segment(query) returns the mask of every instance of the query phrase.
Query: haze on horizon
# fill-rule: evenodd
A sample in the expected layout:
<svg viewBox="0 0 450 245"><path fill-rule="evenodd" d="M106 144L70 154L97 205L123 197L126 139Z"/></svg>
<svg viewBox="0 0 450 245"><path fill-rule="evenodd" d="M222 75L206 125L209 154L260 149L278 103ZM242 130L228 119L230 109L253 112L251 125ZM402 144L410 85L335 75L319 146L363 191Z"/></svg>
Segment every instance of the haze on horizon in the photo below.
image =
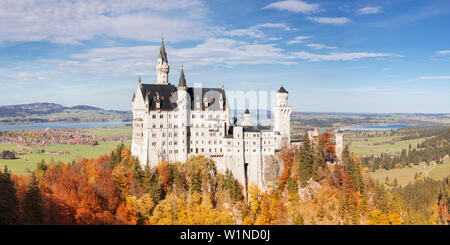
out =
<svg viewBox="0 0 450 245"><path fill-rule="evenodd" d="M136 91L138 76L142 76L142 83L156 82L155 66L162 33L165 40L170 67L169 81L176 85L183 64L188 86L200 83L205 87L219 87L224 85L226 90L239 91L277 90L281 84L289 91L289 102L295 112L416 113L450 113L450 8L450 1L390 0L350 2L329 0L284 0L245 1L215 0L211 1L195 0L137 0L125 3L109 0L90 2L75 0L22 1L2 0L0 7L0 106L38 102L52 102L66 106L87 105L116 110L130 110L132 94Z"/></svg>

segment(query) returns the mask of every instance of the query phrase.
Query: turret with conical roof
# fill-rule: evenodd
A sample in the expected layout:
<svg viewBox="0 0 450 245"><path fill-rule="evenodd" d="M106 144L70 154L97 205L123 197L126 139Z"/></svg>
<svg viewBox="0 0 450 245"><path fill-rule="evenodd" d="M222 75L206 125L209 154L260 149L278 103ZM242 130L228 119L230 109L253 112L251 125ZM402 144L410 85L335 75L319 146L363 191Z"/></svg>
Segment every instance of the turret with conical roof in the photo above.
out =
<svg viewBox="0 0 450 245"><path fill-rule="evenodd" d="M159 52L159 57L157 58L162 59L163 62L168 63L167 54L165 49L164 40L165 39L162 39L161 46Z"/></svg>
<svg viewBox="0 0 450 245"><path fill-rule="evenodd" d="M181 87L186 88L186 81L183 67L182 65L181 73L180 75L178 87Z"/></svg>
<svg viewBox="0 0 450 245"><path fill-rule="evenodd" d="M170 68L170 66L168 64L167 54L165 48L164 41L162 38L161 46L159 51L158 62L156 67L157 77L157 84L168 84L168 75Z"/></svg>
<svg viewBox="0 0 450 245"><path fill-rule="evenodd" d="M250 126L252 125L251 116L251 115L248 108L247 108L244 113L244 119L242 123L242 126Z"/></svg>
<svg viewBox="0 0 450 245"><path fill-rule="evenodd" d="M278 91L278 93L288 93L288 92L282 85Z"/></svg>

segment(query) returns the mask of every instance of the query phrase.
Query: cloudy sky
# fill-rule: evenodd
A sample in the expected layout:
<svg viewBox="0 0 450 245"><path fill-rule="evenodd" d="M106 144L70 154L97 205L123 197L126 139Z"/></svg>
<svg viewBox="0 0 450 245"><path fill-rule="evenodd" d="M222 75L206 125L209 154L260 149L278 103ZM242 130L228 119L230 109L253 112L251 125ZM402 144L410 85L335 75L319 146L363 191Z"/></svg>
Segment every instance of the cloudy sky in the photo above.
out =
<svg viewBox="0 0 450 245"><path fill-rule="evenodd" d="M315 0L252 0L241 1L227 0L144 0L124 1L102 0L0 0L0 105L40 102L54 102L68 106L84 104L110 109L129 110L132 95L136 88L138 75L142 75L143 84L156 82L155 65L162 34L164 37L171 71L168 80L177 85L181 65L184 64L188 85L201 82L204 87L219 87L223 84L228 91L275 90L282 84L290 93L290 103L295 111L316 112L422 112L431 113L450 112L450 0L361 0L357 1Z"/></svg>

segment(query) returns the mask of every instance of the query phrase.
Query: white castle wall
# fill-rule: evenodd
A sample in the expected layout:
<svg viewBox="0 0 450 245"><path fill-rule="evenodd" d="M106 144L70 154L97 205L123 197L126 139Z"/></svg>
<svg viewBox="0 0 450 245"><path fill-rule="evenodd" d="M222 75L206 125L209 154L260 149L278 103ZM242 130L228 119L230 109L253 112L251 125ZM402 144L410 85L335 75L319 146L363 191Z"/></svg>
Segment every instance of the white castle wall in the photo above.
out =
<svg viewBox="0 0 450 245"><path fill-rule="evenodd" d="M132 155L137 157L142 164L154 167L161 161L165 160L171 162L185 162L189 156L202 155L215 159L218 171L223 173L228 169L232 171L233 175L244 185L256 184L260 189L265 189L266 185L264 181L264 162L266 157L272 155L283 146L283 142L290 144L290 120L291 108L287 104L288 96L287 92L277 92L277 105L273 107L274 125L273 129L260 129L256 127L251 127L251 119L250 114L246 115L246 120L243 126L233 125L233 135L227 135L231 124L228 104L220 103L220 110L191 110L190 99L184 87L178 87L178 95L177 107L173 110L162 110L148 109L141 88L141 83L139 79L138 87L132 101L133 124ZM169 65L158 58L157 71L157 84L168 84ZM193 103L206 103L197 101Z"/></svg>

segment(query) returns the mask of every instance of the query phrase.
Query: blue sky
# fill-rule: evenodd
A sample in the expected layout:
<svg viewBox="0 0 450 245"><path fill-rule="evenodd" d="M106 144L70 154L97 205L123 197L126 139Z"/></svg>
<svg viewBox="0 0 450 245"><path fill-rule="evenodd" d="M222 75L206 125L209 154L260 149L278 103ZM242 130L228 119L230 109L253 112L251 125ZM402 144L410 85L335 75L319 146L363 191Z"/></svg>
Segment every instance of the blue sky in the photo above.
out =
<svg viewBox="0 0 450 245"><path fill-rule="evenodd" d="M46 0L1 0L0 7L0 105L40 102L54 102L69 106L84 104L110 109L129 110L131 106L131 97L137 86L137 78L140 74L144 83L154 83L156 79L155 67L161 35L164 35L171 71L168 79L177 85L181 65L184 64L188 85L200 82L206 87L219 87L223 84L228 91L275 90L282 84L290 93L290 104L295 111L315 112L405 112L450 113L450 2L446 0L423 1L405 0L360 0L356 1L316 0L290 0L286 1L266 0L243 1L223 0L164 0L104 1Z"/></svg>

